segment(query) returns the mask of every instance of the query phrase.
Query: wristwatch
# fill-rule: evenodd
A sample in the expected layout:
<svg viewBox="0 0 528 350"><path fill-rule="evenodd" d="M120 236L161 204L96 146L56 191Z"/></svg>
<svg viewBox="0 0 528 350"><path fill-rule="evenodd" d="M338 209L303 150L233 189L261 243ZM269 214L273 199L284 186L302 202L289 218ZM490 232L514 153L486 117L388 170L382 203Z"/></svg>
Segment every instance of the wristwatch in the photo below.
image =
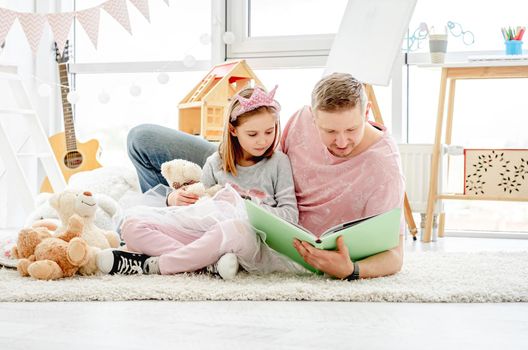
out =
<svg viewBox="0 0 528 350"><path fill-rule="evenodd" d="M350 275L345 278L348 281L350 281L359 279L359 266L358 262L353 262L354 270Z"/></svg>

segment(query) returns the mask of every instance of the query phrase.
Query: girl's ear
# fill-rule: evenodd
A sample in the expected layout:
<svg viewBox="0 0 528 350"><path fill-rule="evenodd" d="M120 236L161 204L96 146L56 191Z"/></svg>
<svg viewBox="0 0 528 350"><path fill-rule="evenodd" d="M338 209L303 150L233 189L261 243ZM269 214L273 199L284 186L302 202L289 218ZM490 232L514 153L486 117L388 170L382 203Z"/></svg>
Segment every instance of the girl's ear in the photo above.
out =
<svg viewBox="0 0 528 350"><path fill-rule="evenodd" d="M231 125L227 126L229 127L229 131L232 136L237 137L237 133L235 128Z"/></svg>

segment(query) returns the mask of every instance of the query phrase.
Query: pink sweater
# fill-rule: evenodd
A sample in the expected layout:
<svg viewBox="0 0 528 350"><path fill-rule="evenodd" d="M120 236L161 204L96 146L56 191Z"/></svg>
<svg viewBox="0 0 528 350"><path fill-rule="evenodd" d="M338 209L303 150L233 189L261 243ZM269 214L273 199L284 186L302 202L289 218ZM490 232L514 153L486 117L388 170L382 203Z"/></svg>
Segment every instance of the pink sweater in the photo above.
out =
<svg viewBox="0 0 528 350"><path fill-rule="evenodd" d="M283 152L287 154L292 165L296 195L299 211L299 224L319 236L327 229L340 223L385 212L397 207L402 208L405 187L398 150L396 145L385 128L377 123L370 123L385 132L383 137L363 152L351 158L338 158L330 153L320 140L310 108L305 106L290 119L284 130L281 144ZM403 234L404 220L402 213L400 233Z"/></svg>

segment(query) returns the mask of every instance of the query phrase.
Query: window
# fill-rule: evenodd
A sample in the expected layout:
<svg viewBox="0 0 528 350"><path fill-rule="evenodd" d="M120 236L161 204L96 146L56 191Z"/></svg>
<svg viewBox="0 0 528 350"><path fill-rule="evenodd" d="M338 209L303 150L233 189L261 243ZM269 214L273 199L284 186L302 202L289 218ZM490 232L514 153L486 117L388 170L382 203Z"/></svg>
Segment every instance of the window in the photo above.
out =
<svg viewBox="0 0 528 350"><path fill-rule="evenodd" d="M321 77L323 73L323 68L307 68L303 69L291 69L269 70L256 70L255 72L264 85L270 90L275 84L279 85L276 95L276 99L281 105L281 126L284 127L291 116L302 107L311 103L311 94L312 88Z"/></svg>
<svg viewBox="0 0 528 350"><path fill-rule="evenodd" d="M76 107L76 133L81 142L94 138L99 140L102 148L101 159L102 165L124 165L129 163L126 153L126 138L129 130L136 125L144 123L154 123L173 128L178 128L178 104L185 94L196 85L205 74L205 71L183 72L169 74L170 81L164 85L158 83L156 73L110 74L82 74L77 77L77 89L82 97ZM136 97L132 96L129 91L132 84L141 87L141 94ZM103 104L99 101L99 96L102 91L106 92L110 97L109 103Z"/></svg>
<svg viewBox="0 0 528 350"><path fill-rule="evenodd" d="M99 140L102 148L101 161L102 165L124 165L129 163L126 153L126 137L130 128L142 123L153 123L175 128L178 126L178 104L185 94L198 83L206 72L195 67L208 66L211 55L211 45L209 40L201 40L201 36L211 37L211 1L172 1L169 7L162 1L149 1L151 23L149 23L139 11L127 1L127 5L133 36L103 10L101 12L98 48L94 48L88 37L80 25L76 22L75 39L75 61L80 64L72 68L83 73L75 75L75 87L81 99L75 106L75 119L77 135L81 142L94 138ZM188 55L192 55L197 61L190 71L169 73L169 82L161 85L157 79L160 72L175 67L176 70L188 70L181 61ZM75 1L77 11L101 4L100 0ZM138 86L141 90L140 95L135 97L130 93L131 86ZM107 103L101 103L100 99L105 93L110 99ZM116 69L127 73L111 72Z"/></svg>
<svg viewBox="0 0 528 350"><path fill-rule="evenodd" d="M248 31L249 37L284 36L302 36L324 34L333 34L337 33L341 17L346 7L347 1L341 0L335 0L330 3L323 0L249 0L249 12Z"/></svg>
<svg viewBox="0 0 528 350"><path fill-rule="evenodd" d="M489 1L477 3L470 1L445 0L440 2L436 0L421 0L417 2L413 18L409 26L411 32L418 27L421 22L425 22L430 26L434 26L435 30L442 31L447 22L451 21L462 26L463 31L471 31L475 38L475 43L469 46L465 45L462 36L454 36L461 33L457 24L449 34L448 51L502 50L504 46L500 28L506 26L526 25L526 12L528 4L525 0L505 0L501 2ZM428 50L428 44L424 41L423 49ZM465 40L469 41L468 34Z"/></svg>
<svg viewBox="0 0 528 350"><path fill-rule="evenodd" d="M304 1L300 0L273 1L255 0L227 0L227 28L235 34L236 40L232 45L228 45L228 57L233 58L268 57L290 57L321 56L318 65L323 67L332 42L333 36L337 31L346 4L344 0L332 1L330 7L328 2L321 0Z"/></svg>
<svg viewBox="0 0 528 350"><path fill-rule="evenodd" d="M198 60L209 60L211 53L210 44L202 44L200 40L201 35L211 35L211 1L172 1L168 7L163 1L149 1L151 23L127 0L127 6L133 35L129 34L125 29L104 10L100 11L100 21L98 49L94 48L88 37L77 21L75 24L76 62L88 63L99 62L155 61L164 60L183 60L186 55L191 55ZM101 0L83 0L76 2L76 11L85 9L101 4Z"/></svg>

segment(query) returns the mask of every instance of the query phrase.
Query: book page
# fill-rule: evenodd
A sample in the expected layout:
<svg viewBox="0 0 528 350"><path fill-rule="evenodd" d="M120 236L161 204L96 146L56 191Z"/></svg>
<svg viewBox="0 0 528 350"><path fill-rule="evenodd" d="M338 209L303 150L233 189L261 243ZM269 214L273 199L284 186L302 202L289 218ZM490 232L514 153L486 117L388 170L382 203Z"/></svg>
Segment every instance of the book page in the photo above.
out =
<svg viewBox="0 0 528 350"><path fill-rule="evenodd" d="M324 232L321 236L322 237L338 232L345 229L356 225L360 223L373 217L377 216L378 215L374 215L372 216L361 218L356 220L343 223L337 225L332 227Z"/></svg>

